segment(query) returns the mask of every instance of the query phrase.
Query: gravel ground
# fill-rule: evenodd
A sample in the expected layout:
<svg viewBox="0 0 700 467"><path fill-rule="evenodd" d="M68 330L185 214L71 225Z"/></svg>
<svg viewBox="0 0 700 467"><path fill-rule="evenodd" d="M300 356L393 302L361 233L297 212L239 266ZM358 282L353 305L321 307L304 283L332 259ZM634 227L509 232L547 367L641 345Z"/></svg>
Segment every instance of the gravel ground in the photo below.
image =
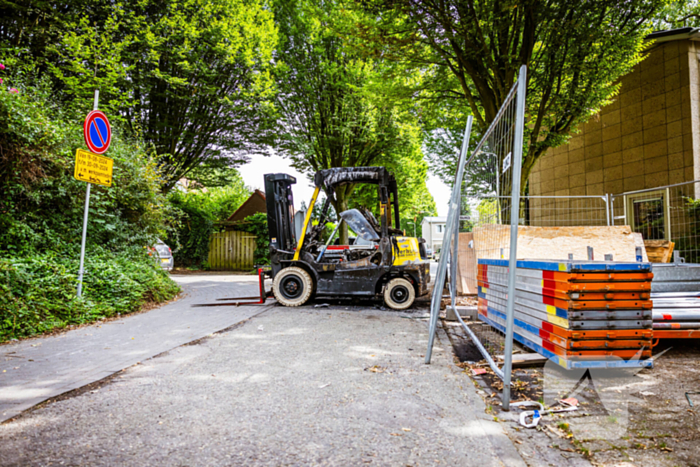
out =
<svg viewBox="0 0 700 467"><path fill-rule="evenodd" d="M316 309L309 307L294 309L275 307L233 329L179 348L130 368L105 383L42 406L0 426L0 464L5 465L375 465L525 465L501 425L493 420L469 379L452 362L452 351L444 334L440 335L431 366L423 363L427 339L427 322L380 310L346 311L342 306Z"/></svg>

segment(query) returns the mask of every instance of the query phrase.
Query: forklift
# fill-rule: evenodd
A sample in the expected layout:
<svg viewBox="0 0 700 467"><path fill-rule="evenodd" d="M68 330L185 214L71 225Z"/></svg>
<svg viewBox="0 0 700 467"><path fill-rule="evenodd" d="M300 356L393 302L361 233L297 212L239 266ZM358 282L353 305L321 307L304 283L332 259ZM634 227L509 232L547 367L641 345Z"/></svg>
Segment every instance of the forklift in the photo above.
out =
<svg viewBox="0 0 700 467"><path fill-rule="evenodd" d="M387 306L395 310L404 310L410 308L416 297L427 295L430 278L430 264L426 259L425 240L404 236L400 230L398 194L395 177L384 167L350 167L321 170L314 175L315 188L298 239L295 232L292 186L297 180L288 174L268 174L264 175L270 248L272 291L277 301L285 306L301 306L313 297L349 297L382 298ZM379 202L379 222L367 208L351 209L340 213L336 228L326 242L321 241L326 224L330 220L329 212L337 188L347 184L376 184ZM330 245L343 221L357 236L353 245ZM327 194L316 223L312 226L312 214L321 189Z"/></svg>

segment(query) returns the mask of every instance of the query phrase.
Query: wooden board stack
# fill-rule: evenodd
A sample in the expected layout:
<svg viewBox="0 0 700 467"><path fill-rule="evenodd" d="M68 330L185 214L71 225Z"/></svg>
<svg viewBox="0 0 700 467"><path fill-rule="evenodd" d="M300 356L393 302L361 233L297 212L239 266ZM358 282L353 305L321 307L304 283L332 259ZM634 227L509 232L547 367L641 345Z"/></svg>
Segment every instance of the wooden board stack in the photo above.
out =
<svg viewBox="0 0 700 467"><path fill-rule="evenodd" d="M566 368L637 367L651 366L652 304L650 297L652 275L650 263L597 262L530 260L519 260L517 264L514 324L514 338L522 344ZM480 259L478 263L478 318L505 333L506 317L508 260Z"/></svg>

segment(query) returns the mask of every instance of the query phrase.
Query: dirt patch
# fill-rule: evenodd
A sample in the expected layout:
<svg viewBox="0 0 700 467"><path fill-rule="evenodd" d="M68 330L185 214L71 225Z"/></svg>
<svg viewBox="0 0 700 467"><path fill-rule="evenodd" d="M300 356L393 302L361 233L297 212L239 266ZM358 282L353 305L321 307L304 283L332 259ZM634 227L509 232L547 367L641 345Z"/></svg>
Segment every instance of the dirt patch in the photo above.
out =
<svg viewBox="0 0 700 467"><path fill-rule="evenodd" d="M460 327L444 324L454 348L456 364L465 369L478 387L492 414L498 418L510 418L511 437L516 440L526 441L562 455L576 455L597 465L674 466L681 465L700 466L700 426L698 416L700 409L700 394L685 394L700 391L700 340L685 340L663 341L654 350L655 366L621 378L614 374L594 373L592 378L582 377L580 385L559 392L553 391L544 380L557 374L566 375L567 371L555 366L530 369L517 369L513 371L512 400L548 401L573 396L580 402L579 411L558 415L545 415L537 429L525 429L517 423L518 408L508 414L499 410L502 382L491 370ZM484 374L473 376L472 369ZM552 452L540 454L548 457ZM687 397L694 403L691 407Z"/></svg>

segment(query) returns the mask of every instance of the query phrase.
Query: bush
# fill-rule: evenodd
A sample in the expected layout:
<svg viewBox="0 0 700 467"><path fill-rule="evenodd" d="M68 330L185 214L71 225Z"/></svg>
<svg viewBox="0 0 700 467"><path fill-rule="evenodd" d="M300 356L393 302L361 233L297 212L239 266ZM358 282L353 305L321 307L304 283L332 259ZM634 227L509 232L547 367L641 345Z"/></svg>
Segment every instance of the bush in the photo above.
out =
<svg viewBox="0 0 700 467"><path fill-rule="evenodd" d="M169 201L181 214L177 218L176 227L166 239L177 251L175 259L178 266L199 267L204 267L208 258L210 235L217 230L215 223L226 221L250 195L250 190L246 188L240 176L235 169L229 169L229 175L233 180L230 186L210 188L205 191L195 190L187 192L175 191L170 194Z"/></svg>
<svg viewBox="0 0 700 467"><path fill-rule="evenodd" d="M114 159L113 187L92 186L90 203L86 259L88 272L84 280L85 296L81 299L75 298L86 184L73 179L75 149L83 147L81 117L65 115L54 102L51 88L41 81L18 75L9 78L17 93L0 86L0 340L27 336L72 324L88 322L94 319L134 311L147 301L161 302L174 296L180 288L144 252L146 246L154 244L157 236L164 234L169 213L165 197L160 193L161 181L153 155L137 140L126 137L114 127L112 143L106 155Z"/></svg>
<svg viewBox="0 0 700 467"><path fill-rule="evenodd" d="M134 248L115 253L103 248L93 247L86 254L86 272L83 283L83 297L76 298L77 273L75 268L78 252L74 251L50 252L25 256L0 258L0 315L0 341L29 336L74 324L80 324L137 310L146 302L160 303L174 297L180 289L143 249Z"/></svg>

